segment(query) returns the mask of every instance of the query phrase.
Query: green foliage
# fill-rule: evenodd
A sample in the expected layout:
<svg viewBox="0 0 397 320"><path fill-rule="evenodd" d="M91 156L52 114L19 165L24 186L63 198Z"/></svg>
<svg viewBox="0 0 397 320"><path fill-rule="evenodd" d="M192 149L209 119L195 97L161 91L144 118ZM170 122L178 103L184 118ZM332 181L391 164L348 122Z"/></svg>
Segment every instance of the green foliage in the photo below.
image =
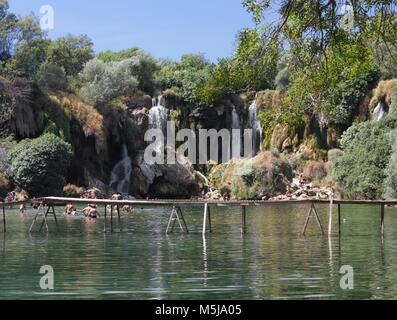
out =
<svg viewBox="0 0 397 320"><path fill-rule="evenodd" d="M15 183L20 187L28 192L30 196L37 196L60 195L66 182L65 178L73 156L71 146L58 137L52 134L45 134L37 139L29 140L23 140L11 151L8 157L10 165L10 174Z"/></svg>
<svg viewBox="0 0 397 320"><path fill-rule="evenodd" d="M389 163L386 169L385 173L386 177L385 182L385 192L384 197L389 200L393 200L397 199L397 130L392 130L389 134L389 140L391 144L392 148L392 152ZM393 85L392 90L392 103L390 107L390 112L388 117L397 118L397 85Z"/></svg>
<svg viewBox="0 0 397 320"><path fill-rule="evenodd" d="M67 35L52 42L48 49L47 58L47 62L58 65L59 67L63 67L65 71L67 76L76 76L80 72L81 72L85 64L94 57L93 48L93 44L91 40L86 35L76 36L71 35Z"/></svg>
<svg viewBox="0 0 397 320"><path fill-rule="evenodd" d="M50 41L46 39L42 39L38 38L40 39L35 39L28 43L21 43L16 46L15 54L12 59L8 67L10 69L23 76L26 76L31 79L34 79L41 65L46 61L47 55L47 51L50 44Z"/></svg>
<svg viewBox="0 0 397 320"><path fill-rule="evenodd" d="M155 88L155 83L154 76L155 72L159 70L159 65L155 58L149 54L137 48L130 48L132 49L123 50L118 52L108 51L103 52L97 55L97 59L107 63L122 62L127 60L130 61L131 74L138 80L138 89L148 94L153 95Z"/></svg>
<svg viewBox="0 0 397 320"><path fill-rule="evenodd" d="M0 0L0 66L4 68L4 63L11 57L13 46L16 40L18 31L17 24L18 19L15 14L9 12L9 5L7 0Z"/></svg>
<svg viewBox="0 0 397 320"><path fill-rule="evenodd" d="M43 63L40 68L37 75L38 83L42 88L49 90L66 90L68 87L68 83L66 75L64 68L52 63Z"/></svg>
<svg viewBox="0 0 397 320"><path fill-rule="evenodd" d="M199 54L197 55L186 55L182 56L181 61L177 62L164 61L160 64L161 68L156 76L156 81L161 90L165 90L169 88L178 88L180 91L181 97L183 101L191 104L197 103L196 91L199 84L207 78L211 65L205 58L203 54Z"/></svg>
<svg viewBox="0 0 397 320"><path fill-rule="evenodd" d="M87 63L81 74L82 85L80 91L80 95L86 102L96 106L103 105L120 96L133 94L137 90L138 84L138 80L133 76L131 66L134 62L129 59L120 62L106 63L97 59L93 59Z"/></svg>
<svg viewBox="0 0 397 320"><path fill-rule="evenodd" d="M124 60L129 59L137 55L141 50L138 48L131 48L129 49L123 50L115 52L110 50L102 52L97 55L97 59L107 63L116 62L120 62Z"/></svg>
<svg viewBox="0 0 397 320"><path fill-rule="evenodd" d="M391 138L391 134L397 127L397 113L392 109L388 116L383 119L379 122L365 122L360 124L356 124L349 128L344 134L341 141L341 146L344 152L342 156L337 159L334 166L333 175L335 181L339 182L341 187L342 195L347 198L356 199L380 199L384 196L385 184L387 188L386 193L388 197L392 196L391 188L393 188L395 162L395 156L392 156L392 144L395 150L395 141ZM397 92L394 88L393 97L393 101L397 101L396 96Z"/></svg>

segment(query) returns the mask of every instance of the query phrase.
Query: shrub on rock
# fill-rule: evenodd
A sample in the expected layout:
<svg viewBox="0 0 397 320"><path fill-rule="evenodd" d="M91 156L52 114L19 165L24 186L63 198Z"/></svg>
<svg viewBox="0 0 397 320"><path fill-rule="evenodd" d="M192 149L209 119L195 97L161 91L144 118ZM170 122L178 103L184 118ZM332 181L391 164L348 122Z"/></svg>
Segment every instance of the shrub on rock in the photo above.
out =
<svg viewBox="0 0 397 320"><path fill-rule="evenodd" d="M265 197L269 198L286 192L287 186L292 179L293 175L292 169L290 163L277 154L267 151L260 154L253 159L227 163L216 166L211 170L210 177L211 181L217 189L221 189L230 188L232 195L240 199L255 200Z"/></svg>

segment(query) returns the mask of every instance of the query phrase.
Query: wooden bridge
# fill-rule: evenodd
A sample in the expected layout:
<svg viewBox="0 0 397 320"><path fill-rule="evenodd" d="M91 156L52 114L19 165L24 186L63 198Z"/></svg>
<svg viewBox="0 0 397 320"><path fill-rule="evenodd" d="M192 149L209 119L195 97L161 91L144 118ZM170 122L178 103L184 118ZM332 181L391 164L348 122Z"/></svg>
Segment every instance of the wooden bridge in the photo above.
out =
<svg viewBox="0 0 397 320"><path fill-rule="evenodd" d="M246 234L246 208L252 206L296 205L308 205L309 209L303 227L302 235L305 235L311 218L315 219L322 235L326 234L317 211L316 205L321 204L329 204L328 234L332 235L332 221L334 204L338 208L338 231L341 236L341 205L364 205L379 206L380 210L380 235L384 237L385 206L397 206L397 201L393 201L351 200L295 200L273 201L222 201L200 200L120 200L96 199L65 198L55 197L46 197L35 200L39 206L29 231L32 232L40 216L42 220L39 230L40 233L44 227L49 231L48 222L48 216L52 214L59 232L59 229L55 206L69 204L94 204L98 206L104 206L105 217L104 220L104 231L107 231L108 214L108 206L111 206L110 219L110 230L112 233L114 228L113 217L113 207L117 213L118 227L122 231L120 209L124 206L136 207L137 206L162 206L172 208L165 233L169 234L173 232L177 223L181 231L189 233L189 230L181 208L190 207L203 207L203 219L202 232L204 236L208 232L212 233L211 212L211 207L215 206L222 207L241 207L241 232ZM6 233L6 209L12 206L24 204L30 204L31 200L9 203L0 203L3 215L3 229Z"/></svg>

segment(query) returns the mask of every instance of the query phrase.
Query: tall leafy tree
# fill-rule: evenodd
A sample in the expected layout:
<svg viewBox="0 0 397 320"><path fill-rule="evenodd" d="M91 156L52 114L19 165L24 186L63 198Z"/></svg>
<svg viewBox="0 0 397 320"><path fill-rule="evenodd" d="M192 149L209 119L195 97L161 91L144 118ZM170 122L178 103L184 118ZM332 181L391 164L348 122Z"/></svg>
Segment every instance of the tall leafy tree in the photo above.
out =
<svg viewBox="0 0 397 320"><path fill-rule="evenodd" d="M88 36L84 35L77 36L71 35L67 35L67 36L60 38L53 42L51 44L48 50L47 62L63 67L65 71L68 76L75 76L83 70L85 64L89 61L94 58L93 44L91 40Z"/></svg>

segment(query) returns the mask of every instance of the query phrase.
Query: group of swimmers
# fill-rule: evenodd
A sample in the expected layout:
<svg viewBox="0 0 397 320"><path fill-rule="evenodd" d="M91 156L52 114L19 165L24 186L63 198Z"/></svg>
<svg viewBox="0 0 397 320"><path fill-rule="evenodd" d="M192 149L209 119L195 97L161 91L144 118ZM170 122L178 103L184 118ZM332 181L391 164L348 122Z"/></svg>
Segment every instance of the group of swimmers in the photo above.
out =
<svg viewBox="0 0 397 320"><path fill-rule="evenodd" d="M82 210L83 215L87 218L91 219L95 219L99 217L99 215L96 204L89 204L87 207ZM67 204L64 210L64 215L67 216L79 216L78 210L75 207L72 203L68 203L70 204ZM112 195L111 200L118 201L122 201L124 197L120 194L116 194ZM122 210L124 214L128 214L132 213L132 210L130 206L124 206ZM111 213L113 215L116 211L117 213L117 206L108 205L107 208ZM84 198L87 199L94 199L96 198L94 192L85 194Z"/></svg>

